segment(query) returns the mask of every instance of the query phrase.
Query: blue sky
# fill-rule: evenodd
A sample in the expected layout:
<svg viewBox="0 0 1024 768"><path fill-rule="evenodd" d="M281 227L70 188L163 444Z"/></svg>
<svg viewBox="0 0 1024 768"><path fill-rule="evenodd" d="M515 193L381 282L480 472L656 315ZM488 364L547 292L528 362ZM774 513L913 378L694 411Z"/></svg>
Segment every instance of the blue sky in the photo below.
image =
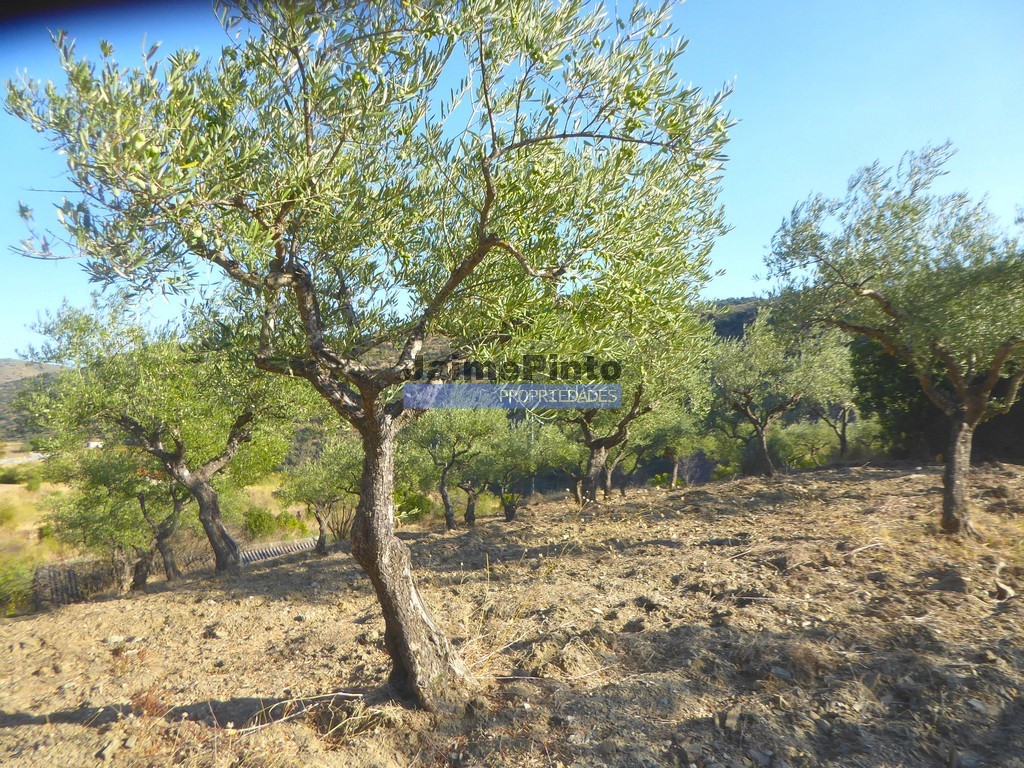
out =
<svg viewBox="0 0 1024 768"><path fill-rule="evenodd" d="M675 10L678 29L690 42L681 67L683 76L710 91L732 81L735 89L727 107L738 122L731 132L722 198L732 231L715 245L714 266L726 273L709 284L709 297L753 295L765 291L763 258L772 236L793 205L814 192L841 195L852 172L875 159L894 165L905 151L952 139L958 150L941 185L944 191L965 190L975 197L988 196L991 207L1009 229L1017 205L1024 205L1024 45L1024 3L1014 0L965 3L960 0L912 0L845 3L804 0L690 0ZM62 190L62 162L30 128L5 113L0 115L0 359L37 341L26 327L43 311L56 309L64 299L85 305L92 287L78 263L30 261L9 252L27 233L16 212L21 199L41 213L61 198L60 192L31 192L31 188ZM79 51L95 55L100 37L113 41L122 64L136 64L145 45L161 40L164 54L185 46L215 53L226 39L206 1L181 0L172 5L140 4L138 9L102 14L81 12L0 27L0 78L8 80L20 69L39 79L58 77L57 59L46 28L63 28L78 41Z"/></svg>

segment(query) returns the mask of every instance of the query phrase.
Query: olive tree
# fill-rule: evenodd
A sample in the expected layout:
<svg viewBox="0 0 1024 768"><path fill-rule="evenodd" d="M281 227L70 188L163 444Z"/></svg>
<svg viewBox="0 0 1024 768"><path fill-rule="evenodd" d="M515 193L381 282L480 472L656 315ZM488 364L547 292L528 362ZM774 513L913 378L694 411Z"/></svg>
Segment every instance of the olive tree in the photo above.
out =
<svg viewBox="0 0 1024 768"><path fill-rule="evenodd" d="M196 500L200 521L213 550L218 572L238 568L241 562L239 547L224 525L214 479L231 468L238 481L253 479L277 463L287 446L288 419L276 408L285 382L233 364L229 357L188 345L176 331L150 331L132 322L119 305L106 312L79 310L67 307L39 324L38 329L47 338L42 347L29 353L34 359L61 365L64 369L20 405L38 429L49 435L44 446L49 453L73 450L91 438L100 438L105 444L126 446L156 459L164 471Z"/></svg>
<svg viewBox="0 0 1024 768"><path fill-rule="evenodd" d="M405 435L405 442L408 447L420 451L426 458L432 483L441 496L444 509L446 530L456 529L455 511L449 491L460 484L462 470L484 452L488 438L495 436L506 429L506 414L496 409L436 409L417 419Z"/></svg>
<svg viewBox="0 0 1024 768"><path fill-rule="evenodd" d="M151 458L116 446L105 446L89 449L83 443L70 450L49 454L45 462L45 471L50 480L70 484L70 491L55 496L48 517L59 540L100 553L110 559L120 591L143 588L147 582L156 554L160 553L167 581L181 579L171 539L178 527L183 509L190 498L186 491L159 469Z"/></svg>
<svg viewBox="0 0 1024 768"><path fill-rule="evenodd" d="M42 132L65 156L76 195L60 204L64 225L97 280L195 292L201 265L213 267L261 319L250 335L251 358L260 369L306 380L361 437L365 454L358 507L352 529L352 554L371 580L382 608L393 685L432 709L464 700L469 674L415 587L409 551L394 535L394 448L397 431L415 415L405 410L399 385L410 378L427 335L444 337L460 352L487 360L503 348L518 354L554 334L568 351L589 348L591 328L580 317L596 317L598 331L641 318L651 307L680 305L705 278L706 243L722 228L717 193L728 120L722 109L725 91L707 96L680 76L684 42L670 26L670 5L631 8L622 17L578 0L497 6L483 0L402 2L243 2L222 7L224 24L240 38L207 63L194 51L177 52L161 67L154 49L135 70L119 66L106 42L98 66L78 57L66 37L56 38L66 82L63 87L26 81L9 85L7 108ZM46 255L50 240L35 239L25 248Z"/></svg>
<svg viewBox="0 0 1024 768"><path fill-rule="evenodd" d="M829 358L819 360L814 369L819 372L819 378L814 381L806 400L805 404L811 416L829 427L838 439L840 460L846 459L848 451L850 426L859 416L855 399L857 394L855 386L850 346L833 337L828 344L817 345L816 354Z"/></svg>
<svg viewBox="0 0 1024 768"><path fill-rule="evenodd" d="M648 312L645 321L646 328L630 327L627 321L622 322L605 346L614 351L614 362L622 369L618 381L622 389L622 403L619 409L574 410L559 418L571 425L568 434L575 434L585 448L587 456L585 466L577 479L581 489L582 503L596 502L599 489L608 497L613 469L631 453L626 448L634 431L658 408L686 400L697 402L707 396L706 359L712 340L712 326L701 319L703 308L694 294L686 302L661 303L656 310Z"/></svg>
<svg viewBox="0 0 1024 768"><path fill-rule="evenodd" d="M668 402L654 410L649 419L642 423L635 436L632 449L634 463L638 464L646 457L664 457L673 462L669 488L675 489L679 482L679 469L684 468L683 482L688 485L692 479L686 462L703 448L702 420L705 415L704 410L693 403L684 404L676 402Z"/></svg>
<svg viewBox="0 0 1024 768"><path fill-rule="evenodd" d="M286 504L303 504L318 523L318 537L315 551L323 556L328 554L327 543L328 535L333 532L340 537L351 525L351 510L357 503L362 461L361 444L353 431L344 431L326 438L316 456L310 456L283 471L282 485L276 493Z"/></svg>
<svg viewBox="0 0 1024 768"><path fill-rule="evenodd" d="M796 333L773 322L771 314L763 308L739 339L719 339L712 351L710 364L712 392L715 409L711 415L714 426L744 444L755 439L764 475L772 476L777 472L768 447L768 433L772 427L814 393L824 390L825 383L841 374L842 357L831 349L838 341L833 337Z"/></svg>
<svg viewBox="0 0 1024 768"><path fill-rule="evenodd" d="M1019 240L1003 230L983 202L971 201L964 193L938 194L931 190L953 151L949 144L906 155L895 170L876 162L853 175L844 198L813 197L796 207L774 238L769 264L790 299L810 320L879 342L888 353L910 367L924 393L953 422L945 468L941 529L947 533L974 532L969 513L969 475L973 432L980 422L1008 411L1017 397L1024 374L1024 255Z"/></svg>

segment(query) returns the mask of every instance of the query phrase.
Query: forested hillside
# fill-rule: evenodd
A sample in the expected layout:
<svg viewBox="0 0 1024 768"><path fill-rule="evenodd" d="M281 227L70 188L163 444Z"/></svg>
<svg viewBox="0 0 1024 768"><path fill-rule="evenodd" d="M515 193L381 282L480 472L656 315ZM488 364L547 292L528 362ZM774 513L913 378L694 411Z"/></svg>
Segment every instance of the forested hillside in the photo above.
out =
<svg viewBox="0 0 1024 768"><path fill-rule="evenodd" d="M27 437L20 425L12 407L13 399L27 384L30 380L59 370L57 366L11 359L0 359L0 442L23 439Z"/></svg>

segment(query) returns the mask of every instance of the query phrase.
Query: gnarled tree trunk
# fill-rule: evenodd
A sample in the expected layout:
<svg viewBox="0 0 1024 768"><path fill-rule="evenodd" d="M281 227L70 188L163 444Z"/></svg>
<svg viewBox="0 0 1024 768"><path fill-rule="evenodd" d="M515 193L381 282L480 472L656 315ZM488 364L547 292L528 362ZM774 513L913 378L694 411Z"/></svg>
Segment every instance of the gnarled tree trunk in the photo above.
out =
<svg viewBox="0 0 1024 768"><path fill-rule="evenodd" d="M476 508L478 497L482 493L482 489L476 489L466 483L459 486L467 495L464 517L465 522L468 527L473 527L476 522Z"/></svg>
<svg viewBox="0 0 1024 768"><path fill-rule="evenodd" d="M762 462L763 474L768 477L774 477L776 474L776 469L772 461L767 440L767 426L761 427L755 427L757 443Z"/></svg>
<svg viewBox="0 0 1024 768"><path fill-rule="evenodd" d="M518 501L508 487L503 483L498 486L498 497L501 504L506 522L511 522L515 521L518 509Z"/></svg>
<svg viewBox="0 0 1024 768"><path fill-rule="evenodd" d="M960 414L955 414L952 419L953 423L944 476L941 528L945 533L976 533L970 519L969 476L974 426Z"/></svg>
<svg viewBox="0 0 1024 768"><path fill-rule="evenodd" d="M608 449L601 446L591 446L585 474L583 480L583 493L584 503L597 502L597 494L602 485L602 481L608 457Z"/></svg>
<svg viewBox="0 0 1024 768"><path fill-rule="evenodd" d="M394 534L394 429L388 417L368 418L360 430L365 451L360 497L351 531L352 553L371 581L381 606L385 621L385 647L393 663L389 681L397 691L411 695L424 707L431 710L446 709L463 699L470 674L444 633L440 630L418 592L413 579L410 554L407 546Z"/></svg>
<svg viewBox="0 0 1024 768"><path fill-rule="evenodd" d="M144 493L137 496L141 512L153 531L155 547L162 559L166 580L169 582L178 580L183 576L177 564L171 539L178 526L181 514L188 497L182 491L180 495L173 486L171 492L173 505L171 514L158 523L148 513Z"/></svg>
<svg viewBox="0 0 1024 768"><path fill-rule="evenodd" d="M319 555L324 556L328 555L327 540L329 532L329 522L332 511L332 506L322 508L314 506L313 515L317 522L318 526L318 538L314 550Z"/></svg>
<svg viewBox="0 0 1024 768"><path fill-rule="evenodd" d="M219 506L218 496L211 483L191 475L189 480L185 485L197 501L199 519L215 554L216 570L222 572L237 570L241 567L241 555L240 548L224 526Z"/></svg>
<svg viewBox="0 0 1024 768"><path fill-rule="evenodd" d="M439 490L443 503L445 518L446 530L450 531L456 529L456 521L454 508L450 496L448 488L448 475L450 467L446 465L442 470L439 482Z"/></svg>
<svg viewBox="0 0 1024 768"><path fill-rule="evenodd" d="M165 577L168 582L176 581L182 579L182 573L176 561L176 557L170 539L170 535L162 537L158 535L155 542L157 549L160 553L164 569Z"/></svg>
<svg viewBox="0 0 1024 768"><path fill-rule="evenodd" d="M611 496L613 485L613 476L617 462L607 462L602 474L602 492L604 500L608 500Z"/></svg>
<svg viewBox="0 0 1024 768"><path fill-rule="evenodd" d="M133 575L130 589L133 591L142 590L146 587L147 582L152 569L153 562L155 555L155 548L147 549L135 548L137 559L133 567Z"/></svg>

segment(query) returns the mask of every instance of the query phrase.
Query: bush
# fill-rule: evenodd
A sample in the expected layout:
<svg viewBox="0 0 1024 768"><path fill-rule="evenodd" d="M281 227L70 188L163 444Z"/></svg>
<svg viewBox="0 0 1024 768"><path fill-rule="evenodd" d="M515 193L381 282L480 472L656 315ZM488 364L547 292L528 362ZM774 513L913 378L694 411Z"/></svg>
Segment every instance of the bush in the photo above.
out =
<svg viewBox="0 0 1024 768"><path fill-rule="evenodd" d="M848 454L847 459L853 461L866 461L876 458L885 454L886 436L882 425L877 418L862 418L850 425L848 432Z"/></svg>
<svg viewBox="0 0 1024 768"><path fill-rule="evenodd" d="M23 479L27 491L32 492L37 492L41 486L41 476L39 470L34 468L24 474Z"/></svg>
<svg viewBox="0 0 1024 768"><path fill-rule="evenodd" d="M12 504L5 500L0 500L0 526L7 524L15 517L15 510Z"/></svg>
<svg viewBox="0 0 1024 768"><path fill-rule="evenodd" d="M249 507L243 514L243 529L246 537L251 540L262 538L272 535L277 529L277 520L269 510L258 507Z"/></svg>
<svg viewBox="0 0 1024 768"><path fill-rule="evenodd" d="M659 487L664 485L668 485L671 481L671 473L668 472L664 473L656 474L649 479L649 484L655 487Z"/></svg>
<svg viewBox="0 0 1024 768"><path fill-rule="evenodd" d="M429 497L421 492L410 490L400 490L395 493L396 509L396 515L399 520L406 521L414 521L430 513L433 505Z"/></svg>
<svg viewBox="0 0 1024 768"><path fill-rule="evenodd" d="M0 484L11 485L16 485L21 483L21 476L17 468L13 467L7 467L0 470Z"/></svg>
<svg viewBox="0 0 1024 768"><path fill-rule="evenodd" d="M9 616L24 612L28 609L32 601L32 586L34 571L34 563L29 559L22 557L7 557L0 560L0 610L5 616Z"/></svg>
<svg viewBox="0 0 1024 768"><path fill-rule="evenodd" d="M305 521L301 520L295 515L289 512L282 512L275 520L277 528L287 533L291 534L306 535L308 531Z"/></svg>
<svg viewBox="0 0 1024 768"><path fill-rule="evenodd" d="M284 512L276 516L268 509L255 506L251 506L242 513L242 525L245 537L250 540L265 538L281 533L288 535L306 535L308 531L306 523L290 512Z"/></svg>
<svg viewBox="0 0 1024 768"><path fill-rule="evenodd" d="M832 429L823 422L798 421L771 432L769 439L769 449L777 466L783 466L793 469L810 469L830 463L838 454L838 438Z"/></svg>

